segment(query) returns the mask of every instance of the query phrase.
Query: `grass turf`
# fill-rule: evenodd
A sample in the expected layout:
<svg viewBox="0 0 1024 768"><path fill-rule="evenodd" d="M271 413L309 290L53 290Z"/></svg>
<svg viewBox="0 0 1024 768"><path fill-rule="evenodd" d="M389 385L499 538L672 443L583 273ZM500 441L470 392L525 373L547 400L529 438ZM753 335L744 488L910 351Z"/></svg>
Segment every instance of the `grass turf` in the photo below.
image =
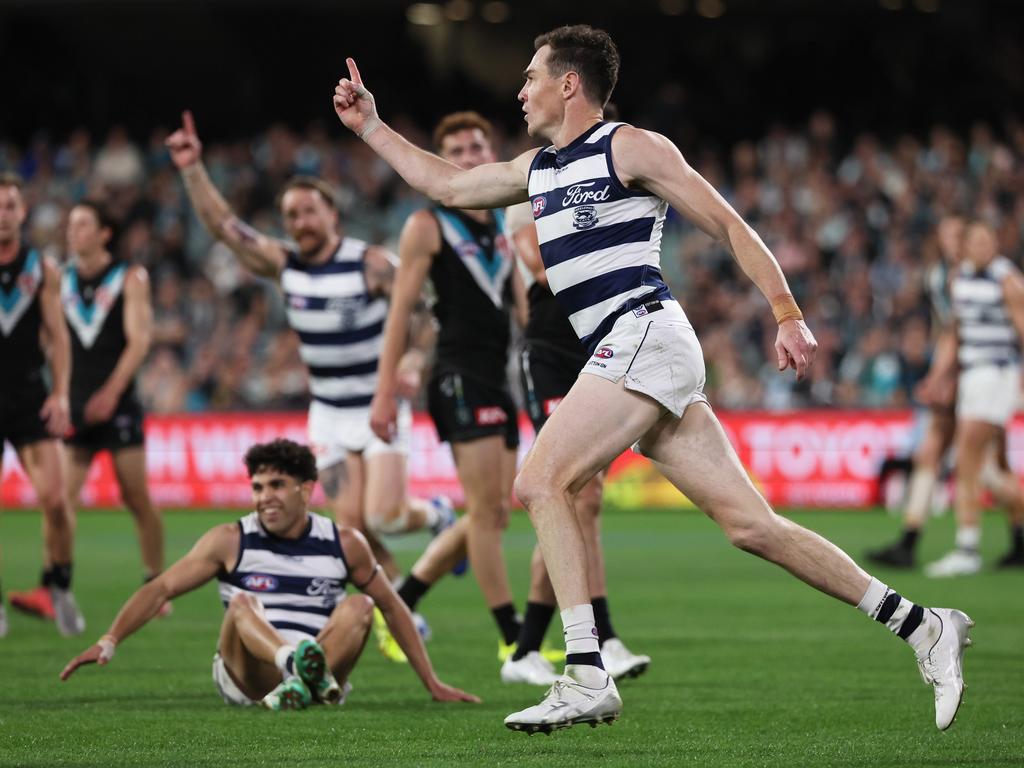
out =
<svg viewBox="0 0 1024 768"><path fill-rule="evenodd" d="M177 600L172 618L153 622L123 644L108 668L85 667L65 684L56 679L65 662L104 632L120 604L140 582L137 549L129 516L119 513L83 513L78 524L75 591L90 623L84 638L62 639L51 625L9 612L11 634L0 642L0 766L99 766L424 765L542 766L559 764L749 766L1024 765L1024 600L1024 573L986 573L953 581L929 581L917 573L878 572L877 576L919 602L963 607L978 623L965 665L970 687L956 725L944 734L934 729L931 691L920 683L910 650L854 610L826 599L772 566L730 548L715 527L700 515L638 512L607 512L604 524L611 603L616 629L631 648L654 657L647 675L619 686L627 707L616 725L529 737L503 728L502 717L537 700L543 690L499 683L495 630L471 575L442 582L421 604L435 631L430 653L442 679L482 695L482 706L433 704L409 668L387 663L370 644L352 678L355 690L344 708L277 714L224 706L210 681L210 662L222 613L212 584ZM32 513L0 514L4 590L31 587L39 568L38 517ZM891 538L896 523L880 513L806 513L793 516L859 557L865 548ZM179 557L206 528L235 514L166 513L168 556ZM525 596L526 570L533 537L524 515L516 514L507 537L508 561L520 607ZM924 559L939 555L953 536L949 518L934 522L923 543ZM1005 542L1004 522L991 514L985 520L985 560L1000 554ZM426 539L411 536L395 541L401 561L408 566Z"/></svg>

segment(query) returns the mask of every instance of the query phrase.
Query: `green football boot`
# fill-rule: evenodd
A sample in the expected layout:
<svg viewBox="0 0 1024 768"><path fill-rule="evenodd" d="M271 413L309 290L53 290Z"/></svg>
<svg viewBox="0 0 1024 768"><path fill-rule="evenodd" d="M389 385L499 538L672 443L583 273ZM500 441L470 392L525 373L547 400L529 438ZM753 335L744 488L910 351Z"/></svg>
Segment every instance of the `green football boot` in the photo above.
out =
<svg viewBox="0 0 1024 768"><path fill-rule="evenodd" d="M262 699L260 703L262 707L273 711L294 710L306 709L312 702L312 696L309 689L304 681L298 677L292 676L282 682Z"/></svg>
<svg viewBox="0 0 1024 768"><path fill-rule="evenodd" d="M296 673L307 686L315 701L333 704L338 702L341 697L341 690L327 663L326 657L322 648L315 640L305 639L300 642L296 649L293 662Z"/></svg>

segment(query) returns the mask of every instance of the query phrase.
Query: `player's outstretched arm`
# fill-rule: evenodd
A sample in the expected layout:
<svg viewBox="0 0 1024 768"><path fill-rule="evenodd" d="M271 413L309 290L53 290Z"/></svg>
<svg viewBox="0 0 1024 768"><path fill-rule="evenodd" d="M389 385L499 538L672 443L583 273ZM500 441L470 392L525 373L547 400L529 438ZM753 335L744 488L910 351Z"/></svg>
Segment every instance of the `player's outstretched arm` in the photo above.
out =
<svg viewBox="0 0 1024 768"><path fill-rule="evenodd" d="M68 432L70 425L69 392L71 369L71 352L70 339L62 308L60 294L60 270L48 259L43 261L43 282L39 295L41 317L52 381L51 392L45 401L39 414L51 436L61 438Z"/></svg>
<svg viewBox="0 0 1024 768"><path fill-rule="evenodd" d="M489 164L466 170L412 144L384 123L379 117L373 96L365 87L354 59L347 58L349 77L339 80L333 99L334 108L341 122L361 138L400 174L410 186L447 207L471 209L487 209L501 207L526 200L528 170L538 150L530 150L511 162Z"/></svg>
<svg viewBox="0 0 1024 768"><path fill-rule="evenodd" d="M339 528L340 542L351 571L352 581L358 588L373 599L384 616L390 630L433 699L437 701L459 701L479 703L478 697L442 682L435 674L424 645L414 624L408 608L395 591L375 560L364 537L359 532L349 528Z"/></svg>
<svg viewBox="0 0 1024 768"><path fill-rule="evenodd" d="M385 325L378 368L378 383L370 411L370 425L375 434L389 443L394 437L397 426L397 409L396 398L399 393L399 367L408 346L411 319L418 304L434 255L440 250L440 234L435 219L425 209L410 216L403 228L398 245L399 263L391 289L389 310Z"/></svg>
<svg viewBox="0 0 1024 768"><path fill-rule="evenodd" d="M213 579L222 568L228 568L237 554L239 533L237 524L225 524L212 529L199 539L190 552L132 595L119 611L108 631L93 645L70 661L60 674L60 680L66 680L81 666L95 663L103 667L111 660L118 643L142 627L157 614L165 602L194 589Z"/></svg>
<svg viewBox="0 0 1024 768"><path fill-rule="evenodd" d="M1024 340L1024 275L1014 268L1002 281L1005 302L1012 322L1019 339Z"/></svg>
<svg viewBox="0 0 1024 768"><path fill-rule="evenodd" d="M779 371L792 367L800 380L806 374L815 357L817 344L793 298L778 262L756 233L700 174L688 165L676 146L662 135L624 125L613 137L613 149L617 174L626 186L643 188L662 198L709 235L730 249L739 265L770 303L779 327L776 345Z"/></svg>
<svg viewBox="0 0 1024 768"><path fill-rule="evenodd" d="M123 322L126 344L114 368L104 383L86 402L83 416L86 423L101 423L111 419L123 393L130 385L148 353L151 344L153 317L148 274L143 266L133 266L127 270L123 291L124 303Z"/></svg>
<svg viewBox="0 0 1024 768"><path fill-rule="evenodd" d="M201 160L202 145L198 137L191 112L185 111L182 116L182 126L165 141L172 160L181 173L187 192L198 216L211 235L227 245L236 255L247 269L260 276L278 278L288 258L284 246L279 240L263 235L238 218L211 181Z"/></svg>

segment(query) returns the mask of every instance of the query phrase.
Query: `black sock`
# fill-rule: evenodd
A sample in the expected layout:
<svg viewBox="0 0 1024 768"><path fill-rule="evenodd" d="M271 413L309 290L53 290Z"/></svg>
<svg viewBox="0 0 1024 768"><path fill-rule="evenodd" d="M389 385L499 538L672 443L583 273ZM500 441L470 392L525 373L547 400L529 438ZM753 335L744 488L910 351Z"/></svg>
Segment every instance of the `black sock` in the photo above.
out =
<svg viewBox="0 0 1024 768"><path fill-rule="evenodd" d="M491 609L495 620L499 627L499 631L503 638L503 642L507 645L515 642L519 634L520 624L516 616L514 607L512 603L508 603Z"/></svg>
<svg viewBox="0 0 1024 768"><path fill-rule="evenodd" d="M595 622L599 638L599 642L602 646L607 640L617 637L611 622L608 604L607 597L599 597L591 599L591 604L594 610Z"/></svg>
<svg viewBox="0 0 1024 768"><path fill-rule="evenodd" d="M72 565L69 563L64 565L58 564L54 564L49 570L49 582L47 583L47 576L44 574L44 585L57 588L64 590L70 589L72 576Z"/></svg>
<svg viewBox="0 0 1024 768"><path fill-rule="evenodd" d="M422 581L410 573L403 582L397 593L411 611L415 611L417 605L424 595L428 592L432 585Z"/></svg>
<svg viewBox="0 0 1024 768"><path fill-rule="evenodd" d="M915 549L918 538L920 533L918 529L907 528L904 531L899 545L904 549L911 551Z"/></svg>
<svg viewBox="0 0 1024 768"><path fill-rule="evenodd" d="M577 653L567 654L566 659L566 665L589 665L604 669L604 666L599 652L591 652L589 653Z"/></svg>
<svg viewBox="0 0 1024 768"><path fill-rule="evenodd" d="M45 588L49 588L52 584L52 567L48 567L43 569L41 573L40 585Z"/></svg>
<svg viewBox="0 0 1024 768"><path fill-rule="evenodd" d="M1011 551L1015 553L1020 553L1024 552L1024 526L1018 525L1011 525Z"/></svg>
<svg viewBox="0 0 1024 768"><path fill-rule="evenodd" d="M530 652L539 650L544 637L554 613L554 606L540 603L528 602L526 608L524 619L519 632L517 642L517 648L512 658L516 661L524 657Z"/></svg>

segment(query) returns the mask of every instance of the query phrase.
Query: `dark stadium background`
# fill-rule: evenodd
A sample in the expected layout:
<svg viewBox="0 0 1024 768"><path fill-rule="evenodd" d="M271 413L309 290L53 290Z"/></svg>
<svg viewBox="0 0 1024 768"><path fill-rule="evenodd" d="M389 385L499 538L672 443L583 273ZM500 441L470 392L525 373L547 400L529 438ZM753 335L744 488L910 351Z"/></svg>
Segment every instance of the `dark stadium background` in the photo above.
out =
<svg viewBox="0 0 1024 768"><path fill-rule="evenodd" d="M56 134L79 125L101 133L120 121L141 138L156 125L172 123L183 105L197 110L208 138L233 138L282 120L299 129L316 119L333 119L329 94L348 54L357 58L386 115L402 111L427 124L441 112L471 105L516 127L515 95L533 35L557 24L583 21L612 28L625 62L615 99L633 120L656 104L675 122L682 145L760 136L772 123L802 121L814 106L832 110L844 135L868 128L881 134L921 130L938 121L959 129L980 118L996 123L1024 101L1024 14L1015 0L637 0L587 3L513 2L505 4L507 19L496 24L484 21L480 2L469 20L428 27L406 21L407 2L397 0L257 2L237 0L101 2L66 0L3 0L0 4L0 137L22 142L42 129ZM652 101L669 80L678 85Z"/></svg>

